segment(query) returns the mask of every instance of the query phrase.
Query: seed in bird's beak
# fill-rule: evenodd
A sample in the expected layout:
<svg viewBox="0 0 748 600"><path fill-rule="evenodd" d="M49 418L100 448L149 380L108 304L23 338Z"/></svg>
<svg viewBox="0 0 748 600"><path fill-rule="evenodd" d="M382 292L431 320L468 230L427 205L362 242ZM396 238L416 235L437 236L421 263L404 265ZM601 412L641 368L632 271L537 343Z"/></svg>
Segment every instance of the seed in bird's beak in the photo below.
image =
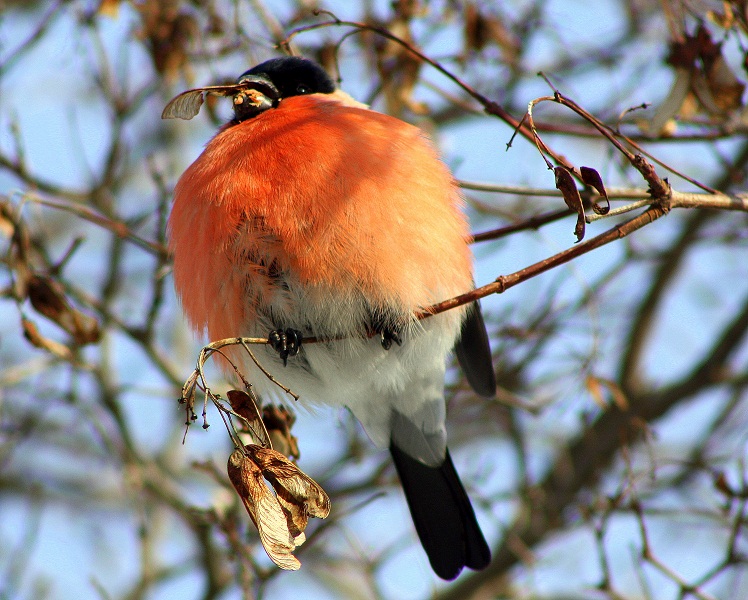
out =
<svg viewBox="0 0 748 600"><path fill-rule="evenodd" d="M249 89L240 92L233 97L233 104L236 106L243 105L246 101L250 106L259 107L269 107L273 102L264 94L256 90Z"/></svg>

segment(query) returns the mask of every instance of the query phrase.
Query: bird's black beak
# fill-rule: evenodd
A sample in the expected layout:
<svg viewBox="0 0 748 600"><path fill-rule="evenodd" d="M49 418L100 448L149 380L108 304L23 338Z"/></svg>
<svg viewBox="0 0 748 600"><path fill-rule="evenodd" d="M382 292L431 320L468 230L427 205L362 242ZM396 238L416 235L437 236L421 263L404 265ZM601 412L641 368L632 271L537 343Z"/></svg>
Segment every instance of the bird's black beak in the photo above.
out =
<svg viewBox="0 0 748 600"><path fill-rule="evenodd" d="M241 122L254 117L267 110L276 107L280 100L280 94L277 88L266 78L261 76L248 75L242 77L238 83L242 88L233 98L235 118L237 122Z"/></svg>

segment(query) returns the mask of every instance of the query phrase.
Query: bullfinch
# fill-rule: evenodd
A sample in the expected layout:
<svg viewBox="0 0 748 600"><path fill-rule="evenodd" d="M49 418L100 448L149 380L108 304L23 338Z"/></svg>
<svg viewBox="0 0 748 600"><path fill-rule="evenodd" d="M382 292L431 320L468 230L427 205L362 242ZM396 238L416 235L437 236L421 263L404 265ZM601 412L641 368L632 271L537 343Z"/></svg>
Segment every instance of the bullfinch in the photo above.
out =
<svg viewBox="0 0 748 600"><path fill-rule="evenodd" d="M473 289L473 279L468 227L455 181L425 133L416 127L370 109L338 89L322 67L299 56L272 59L245 72L237 81L253 91L251 101L234 98L234 118L222 128L177 182L168 228L176 291L192 328L215 339L239 336L269 337L256 355L263 366L310 405L348 406L376 446L390 449L417 532L435 573L445 580L455 579L464 567L481 570L490 562L490 551L446 446L444 381L447 355L454 349L470 384L481 396L494 396L496 385L487 334L477 303L418 320L418 313L429 306ZM284 395L250 360L237 354L245 373L263 399Z"/></svg>

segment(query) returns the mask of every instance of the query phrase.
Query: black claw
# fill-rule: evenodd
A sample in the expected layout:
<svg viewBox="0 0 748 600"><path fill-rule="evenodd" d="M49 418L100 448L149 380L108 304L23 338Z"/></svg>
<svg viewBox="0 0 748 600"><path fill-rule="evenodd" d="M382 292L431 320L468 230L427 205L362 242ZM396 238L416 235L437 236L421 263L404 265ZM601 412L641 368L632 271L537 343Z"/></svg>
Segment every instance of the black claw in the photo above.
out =
<svg viewBox="0 0 748 600"><path fill-rule="evenodd" d="M301 332L291 328L283 330L281 329L271 331L268 335L268 341L273 348L279 355L286 367L288 357L297 355L300 349L303 337Z"/></svg>
<svg viewBox="0 0 748 600"><path fill-rule="evenodd" d="M403 342L401 335L401 329L406 325L407 321L404 316L385 307L378 308L369 308L369 314L368 331L370 335L374 335L379 334L382 347L386 350L390 350L394 341L400 347Z"/></svg>
<svg viewBox="0 0 748 600"><path fill-rule="evenodd" d="M398 346L402 346L403 341L400 335L399 331L391 328L385 328L380 331L380 339L382 347L386 350L390 350L394 341Z"/></svg>

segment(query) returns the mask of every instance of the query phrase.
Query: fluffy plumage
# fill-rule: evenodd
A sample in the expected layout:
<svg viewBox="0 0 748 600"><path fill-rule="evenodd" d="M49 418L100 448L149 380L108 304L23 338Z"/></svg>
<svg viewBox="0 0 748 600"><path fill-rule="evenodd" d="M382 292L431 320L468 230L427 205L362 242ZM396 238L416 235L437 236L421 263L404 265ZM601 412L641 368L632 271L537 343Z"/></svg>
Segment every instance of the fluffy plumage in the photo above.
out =
<svg viewBox="0 0 748 600"><path fill-rule="evenodd" d="M305 345L286 367L269 345L256 352L264 366L308 403L350 407L376 445L392 449L420 535L437 575L451 580L465 566L483 568L491 556L446 450L444 383L445 359L459 337L466 310L458 308L419 322L412 317L418 310L472 288L471 256L466 242L468 231L455 182L426 136L416 127L370 110L339 91L283 97L274 109L223 127L178 182L169 225L175 284L188 320L197 331L206 331L211 339L235 336L266 336L270 330L294 328L306 335L337 340ZM262 397L280 397L280 390L245 360L244 370ZM448 506L434 515L448 514L459 520L439 539L438 520L425 517L431 509L423 501ZM385 351L377 337L366 336L374 329L400 332L403 343ZM488 396L495 385L488 355L488 366L477 367L475 378L485 380L480 391ZM475 350L473 338L459 356L486 361L487 344ZM433 497L426 490L451 490L445 497ZM475 317L469 318L467 329L475 336Z"/></svg>

